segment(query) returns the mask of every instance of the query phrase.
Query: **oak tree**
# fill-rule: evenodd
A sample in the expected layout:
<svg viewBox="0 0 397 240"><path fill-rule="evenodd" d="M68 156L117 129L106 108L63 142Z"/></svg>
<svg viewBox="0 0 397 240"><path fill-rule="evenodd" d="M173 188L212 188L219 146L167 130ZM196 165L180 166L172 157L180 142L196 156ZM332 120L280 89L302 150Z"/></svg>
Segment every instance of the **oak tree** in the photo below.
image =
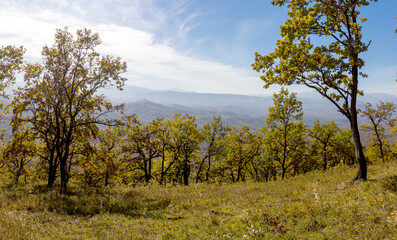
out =
<svg viewBox="0 0 397 240"><path fill-rule="evenodd" d="M25 129L22 125L17 131L12 131L11 139L8 139L5 144L4 148L1 149L2 157L1 161L6 167L8 172L12 174L15 183L19 182L20 177L27 174L27 167L32 161L34 159L36 146L35 138L34 137L29 129Z"/></svg>
<svg viewBox="0 0 397 240"><path fill-rule="evenodd" d="M358 170L354 180L367 179L367 163L363 152L357 120L357 96L364 93L358 89L359 77L367 76L359 70L364 66L364 60L360 57L363 52L367 51L369 44L363 41L361 22L365 22L367 18L359 18L359 8L368 5L371 0L352 0L348 1L336 0L272 0L271 4L277 6L287 5L289 9L288 15L289 17L281 27L281 39L277 41L275 51L265 55L255 54L254 70L264 73L261 78L265 83L266 88L274 84L287 85L300 84L316 91L331 102L349 121L355 145L356 158L358 165Z"/></svg>
<svg viewBox="0 0 397 240"><path fill-rule="evenodd" d="M199 145L201 141L201 135L198 127L196 121L195 117L188 114L181 115L180 113L176 113L170 122L169 126L170 130L169 137L169 150L171 155L174 162L174 176L176 180L185 185L188 185L193 163L191 162L198 154L199 149Z"/></svg>
<svg viewBox="0 0 397 240"><path fill-rule="evenodd" d="M129 164L129 168L133 170L138 170L143 173L144 180L147 185L153 177L152 172L154 163L154 159L160 157L160 147L159 140L156 135L159 130L157 126L158 122L157 120L152 120L149 124L145 125L136 120L132 122L130 121L128 122L124 140L124 142L122 145L123 152L126 160Z"/></svg>
<svg viewBox="0 0 397 240"><path fill-rule="evenodd" d="M228 171L231 181L234 182L245 181L245 174L249 165L253 160L256 157L260 155L260 151L261 145L260 140L260 136L253 132L251 132L247 126L242 126L241 129L233 128L229 130L229 134L226 142L227 154L224 162L226 170Z"/></svg>
<svg viewBox="0 0 397 240"><path fill-rule="evenodd" d="M223 124L220 116L214 116L212 121L209 123L204 125L201 132L203 139L201 152L203 152L201 162L197 171L196 178L196 183L200 178L200 174L205 166L205 181L209 182L211 168L213 160L220 156L224 155L225 149L225 142L227 133L226 132L227 128Z"/></svg>
<svg viewBox="0 0 397 240"><path fill-rule="evenodd" d="M330 154L333 150L333 140L337 134L339 130L339 129L333 121L332 122L331 120L329 124L320 124L320 122L319 121L315 121L312 127L309 132L309 136L313 138L315 142L317 142L319 146L319 150L321 157L322 155L323 166L323 170L326 170L328 165L329 165L329 158Z"/></svg>
<svg viewBox="0 0 397 240"><path fill-rule="evenodd" d="M67 189L67 183L70 177L69 172L75 154L73 146L80 139L91 135L95 136L98 130L97 124L103 124L110 125L114 123L114 119L108 114L121 109L121 106L113 106L106 96L98 94L99 89L114 85L121 89L126 79L120 75L126 71L126 63L119 58L115 58L111 56L102 56L94 50L101 42L99 35L87 29L77 30L75 39L65 26L64 30L58 29L55 35L55 43L52 47L44 46L42 53L43 63L28 64L24 70L25 86L20 88L15 92L13 121L17 121L29 124L38 137L44 140L49 155L59 162L61 181L60 193L65 193Z"/></svg>
<svg viewBox="0 0 397 240"><path fill-rule="evenodd" d="M284 179L287 169L294 164L292 156L299 147L299 145L303 144L304 134L306 127L301 121L303 114L301 101L297 100L296 93L291 93L286 89L282 88L278 94L273 94L273 100L274 106L270 107L268 115L266 119L267 131L267 138L265 144L268 144L268 149L274 157L275 160L280 164L282 179Z"/></svg>
<svg viewBox="0 0 397 240"><path fill-rule="evenodd" d="M365 109L361 112L361 116L367 118L369 122L369 125L362 125L361 128L364 131L368 131L374 136L370 140L371 146L377 147L378 152L382 162L385 162L385 156L389 146L389 143L387 139L385 139L385 126L391 123L392 119L392 116L396 109L395 105L391 102L382 102L377 104L376 108L373 108L371 103L365 103Z"/></svg>
<svg viewBox="0 0 397 240"><path fill-rule="evenodd" d="M6 97L5 88L8 87L15 82L15 73L21 70L23 58L23 54L25 53L25 49L22 46L18 48L14 46L1 46L0 49L0 96Z"/></svg>

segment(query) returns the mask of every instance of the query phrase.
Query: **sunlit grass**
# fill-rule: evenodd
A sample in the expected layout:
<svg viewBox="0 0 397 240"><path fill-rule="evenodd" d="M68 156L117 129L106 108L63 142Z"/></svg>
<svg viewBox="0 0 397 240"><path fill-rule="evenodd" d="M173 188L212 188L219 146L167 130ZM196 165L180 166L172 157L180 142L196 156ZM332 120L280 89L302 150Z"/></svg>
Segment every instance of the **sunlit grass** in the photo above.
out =
<svg viewBox="0 0 397 240"><path fill-rule="evenodd" d="M396 239L397 233L397 162L369 166L369 180L361 183L349 183L356 169L345 167L337 167L326 172L315 172L282 181L265 183L247 182L243 183L218 185L199 184L188 186L155 186L131 188L124 187L108 188L91 188L72 185L68 196L59 196L56 190L49 190L42 186L35 185L15 186L3 186L0 195L0 239Z"/></svg>

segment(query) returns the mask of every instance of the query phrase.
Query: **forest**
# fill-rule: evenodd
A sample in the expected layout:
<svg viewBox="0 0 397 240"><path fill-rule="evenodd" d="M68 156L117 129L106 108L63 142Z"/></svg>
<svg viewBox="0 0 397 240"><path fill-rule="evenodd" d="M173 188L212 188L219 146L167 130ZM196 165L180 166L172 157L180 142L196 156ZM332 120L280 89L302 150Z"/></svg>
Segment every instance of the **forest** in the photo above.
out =
<svg viewBox="0 0 397 240"><path fill-rule="evenodd" d="M240 237L265 238L296 236L292 226L300 226L297 220L288 220L291 214L314 217L311 207L317 208L315 214L326 214L340 208L330 205L334 200L328 199L329 209L322 205L315 205L322 199L331 198L327 191L319 186L322 180L329 182L330 174L340 171L343 176L337 175L339 186L343 181L343 187L332 185L335 193L357 185L366 190L367 180L394 166L397 155L397 120L394 115L396 107L392 102L367 103L363 109L357 109L357 98L364 94L358 87L359 77L367 76L359 70L365 65L360 56L371 45L362 40L362 25L367 19L358 19L358 7L368 5L370 1L300 1L273 0L272 4L278 6L289 5L289 18L281 28L281 37L272 53L266 55L256 54L252 68L260 73L265 86L282 85L280 92L273 94L273 105L269 109L262 128L251 130L245 126L238 128L224 125L220 116L214 116L212 121L199 128L194 116L178 112L170 119L155 119L144 125L136 115L124 115L124 105L115 105L104 95L99 93L103 88L116 87L121 91L127 80L123 75L128 67L121 57L102 56L95 49L102 43L99 34L87 29L78 30L74 36L67 28L56 30L54 45L42 47L42 63L28 63L23 60L24 47L4 46L0 47L0 91L3 98L10 98L10 105L1 104L1 120L10 126L2 128L0 153L1 215L11 217L3 209L27 200L26 196L35 195L34 202L21 203L15 209L26 207L26 211L57 212L88 217L104 212L124 214L135 219L146 218L148 214L154 214L150 219L160 218L165 210L182 200L166 194L172 188L204 195L209 204L211 188L228 195L234 185L254 198L253 187L276 197L277 182L281 190L289 184L297 189L302 178L309 176L303 184L314 192L288 197L294 190L281 191L277 198L300 202L293 211L286 206L288 213L284 220L274 209L262 212L260 216L250 213L251 218L237 217L244 223L228 230ZM302 103L294 92L290 92L287 87L294 84L302 85L314 90L332 103L339 112L349 120L349 128L340 128L333 121L312 123L310 127L303 123ZM221 236L215 229L226 219L234 219L237 214L221 209L212 209L209 217L212 225L209 235ZM302 231L319 233L336 222L311 219ZM386 189L395 189L395 177L388 175L379 183ZM23 76L24 85L15 89L12 96L7 96L6 89L11 87L19 76ZM371 219L371 224L393 218L396 209L391 207L383 217ZM309 35L328 38L329 44L317 44L310 41ZM178 208L165 217L171 222L188 217L177 214ZM374 232L389 234L394 223L392 219L390 224ZM396 192L381 198L392 207ZM371 136L365 147L360 136L365 131ZM184 202L183 207L199 210L200 206ZM169 239L190 237L169 233ZM367 124L358 126L358 117L364 118ZM356 213L364 214L362 209L358 207L351 217L357 217ZM248 228L248 234L240 234L243 228ZM106 194L120 198L113 201ZM12 222L1 222L6 226L12 226ZM376 208L368 207L369 211L377 212ZM258 229L257 222L265 225ZM224 229L222 236L229 236ZM369 231L365 237L373 237ZM365 195L357 194L357 199ZM376 197L382 193L372 193ZM253 216L262 219L256 221Z"/></svg>

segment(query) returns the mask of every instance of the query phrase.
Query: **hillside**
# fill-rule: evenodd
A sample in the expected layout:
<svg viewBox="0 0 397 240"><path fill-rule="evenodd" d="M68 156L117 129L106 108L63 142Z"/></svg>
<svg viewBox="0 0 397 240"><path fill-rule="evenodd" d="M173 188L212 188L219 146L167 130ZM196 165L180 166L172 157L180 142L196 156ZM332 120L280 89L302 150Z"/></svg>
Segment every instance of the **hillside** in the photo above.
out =
<svg viewBox="0 0 397 240"><path fill-rule="evenodd" d="M267 109L273 105L272 96L256 96L225 94L216 94L170 91L158 91L130 86L126 86L124 90L120 92L112 89L106 89L103 93L110 97L111 100L117 103L126 103L126 112L129 114L136 113L143 122L147 122L158 117L168 118L178 111L195 115L200 126L212 120L212 116L221 115L223 120L226 124L239 127L243 125L248 125L252 130L261 127L267 114ZM336 108L328 101L322 98L316 93L307 92L297 95L299 100L303 101L304 121L309 127L316 120L323 122L335 121L339 126L344 127L348 126L348 122L346 118L336 110ZM359 107L362 109L366 101L375 104L380 101L392 101L397 102L397 96L384 94L368 94L359 99Z"/></svg>
<svg viewBox="0 0 397 240"><path fill-rule="evenodd" d="M163 186L100 188L88 188L73 184L69 195L60 197L55 190L48 190L43 186L38 184L21 186L2 185L0 197L0 239L190 239L397 239L397 161L369 166L369 181L352 184L348 182L356 169L345 167L337 167L326 172L315 172L281 181L264 183L246 182L235 184L199 184L188 186Z"/></svg>

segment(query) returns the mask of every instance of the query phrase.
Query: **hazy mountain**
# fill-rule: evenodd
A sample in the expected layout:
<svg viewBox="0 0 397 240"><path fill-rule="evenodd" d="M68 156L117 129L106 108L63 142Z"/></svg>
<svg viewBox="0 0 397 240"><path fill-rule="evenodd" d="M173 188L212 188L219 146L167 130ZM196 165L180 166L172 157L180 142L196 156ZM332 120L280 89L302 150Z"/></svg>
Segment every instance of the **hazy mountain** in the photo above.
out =
<svg viewBox="0 0 397 240"><path fill-rule="evenodd" d="M201 126L211 121L213 117L220 115L224 123L228 125L239 127L246 125L253 129L259 128L264 125L264 121L269 107L273 105L272 96L254 96L227 94L217 94L186 92L172 90L166 91L158 91L149 89L130 86L126 86L122 92L115 89L106 89L102 92L110 98L114 103L125 103L126 113L131 114L136 113L141 121L146 123L157 118L171 118L175 112L187 113L196 116L197 122ZM348 126L348 122L344 116L337 111L335 106L315 92L308 92L297 95L298 99L302 101L304 114L303 120L309 127L316 120L323 122L335 121L340 126ZM392 101L397 103L397 96L384 94L367 94L359 99L359 107L362 109L366 101L375 104L380 101ZM4 99L2 101L10 102Z"/></svg>
<svg viewBox="0 0 397 240"><path fill-rule="evenodd" d="M264 117L257 117L249 116L237 113L237 111L220 110L214 110L202 108L196 108L173 104L169 105L162 105L157 103L151 102L145 99L142 99L137 101L128 103L125 106L125 110L126 114L130 115L135 113L139 118L142 122L146 123L154 119L162 117L163 118L172 118L175 112L187 113L195 116L199 127L213 120L213 116L221 115L224 124L232 126L240 127L244 125L248 125L253 129L263 126Z"/></svg>
<svg viewBox="0 0 397 240"><path fill-rule="evenodd" d="M237 126L247 125L254 129L263 126L268 108L273 105L272 96L255 96L224 94L218 94L200 93L176 91L159 91L129 86L126 86L123 92L108 89L103 92L110 97L113 101L126 103L126 112L129 114L136 113L143 122L147 122L158 117L168 118L172 117L175 112L187 113L196 116L198 124L202 125L211 121L213 116L221 116L225 124ZM323 122L335 121L340 126L348 126L348 121L342 114L338 112L335 106L315 92L307 92L297 95L299 99L303 102L304 115L303 119L306 124L310 126L316 120ZM359 98L359 107L362 109L366 101L375 104L380 101L393 101L397 103L397 96L384 94L366 94L366 96Z"/></svg>

